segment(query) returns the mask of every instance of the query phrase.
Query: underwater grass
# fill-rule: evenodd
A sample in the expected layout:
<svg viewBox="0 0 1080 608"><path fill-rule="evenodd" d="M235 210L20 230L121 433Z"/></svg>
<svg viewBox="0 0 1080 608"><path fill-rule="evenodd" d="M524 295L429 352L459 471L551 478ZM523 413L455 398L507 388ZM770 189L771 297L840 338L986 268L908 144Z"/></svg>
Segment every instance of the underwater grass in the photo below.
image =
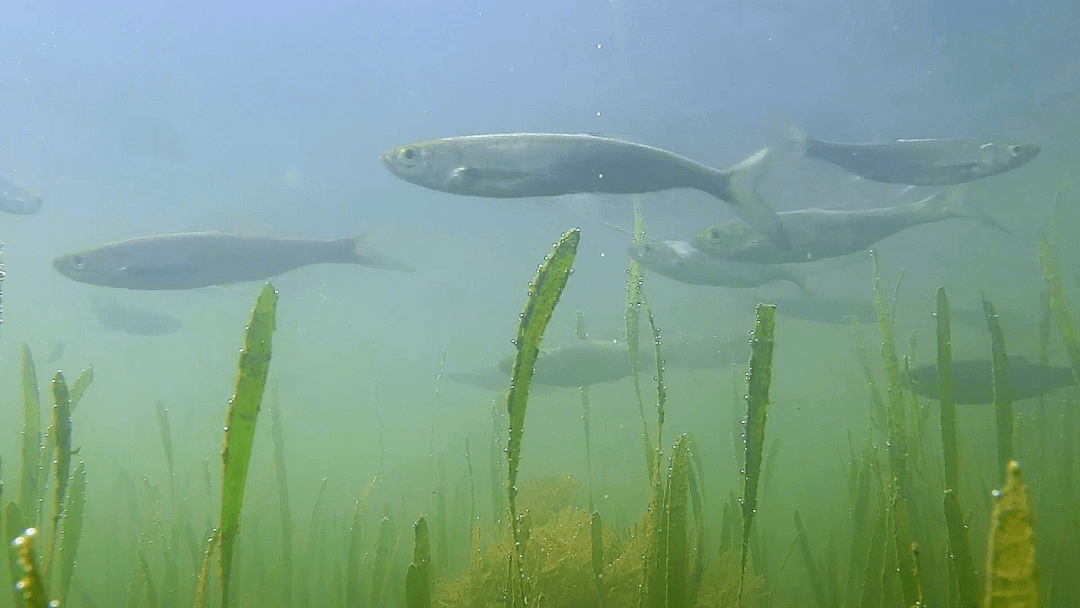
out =
<svg viewBox="0 0 1080 608"><path fill-rule="evenodd" d="M957 443L957 433L955 403L953 388L951 341L951 322L949 304L944 286L938 287L936 294L937 368L940 388L940 422L943 450L945 490L958 489L959 469L959 453Z"/></svg>
<svg viewBox="0 0 1080 608"><path fill-rule="evenodd" d="M44 578L39 569L34 554L35 542L37 535L37 528L28 528L12 542L12 546L15 550L19 564L22 570L22 576L15 585L15 593L20 593L28 608L46 608L50 605L44 583Z"/></svg>
<svg viewBox="0 0 1080 608"><path fill-rule="evenodd" d="M688 529L687 520L689 474L687 434L683 434L679 438L672 455L668 478L668 486L666 494L665 524L662 532L667 534L666 595L666 608L686 608L687 604L687 579L689 572L687 561L688 557L687 534Z"/></svg>
<svg viewBox="0 0 1080 608"><path fill-rule="evenodd" d="M991 338L993 392L997 438L998 469L1004 476L1013 457L1014 414L1008 388L1008 363L1003 336L994 307L983 294L982 302Z"/></svg>
<svg viewBox="0 0 1080 608"><path fill-rule="evenodd" d="M640 355L639 351L640 329L640 313L642 306L647 305L643 289L643 279L640 264L632 258L628 267L627 298L625 317L625 329L629 360L634 391L642 424L642 439L646 470L654 484L657 476L654 466L656 448L652 444L648 432L648 426L644 412L644 400L641 385L639 369ZM633 199L634 215L634 231L633 242L638 243L645 241L640 197L636 195Z"/></svg>
<svg viewBox="0 0 1080 608"><path fill-rule="evenodd" d="M80 461L72 480L70 491L69 503L64 517L60 556L60 567L59 578L56 582L59 586L58 599L63 605L68 594L76 562L82 532L86 498L86 470L85 463Z"/></svg>
<svg viewBox="0 0 1080 608"><path fill-rule="evenodd" d="M905 410L902 389L902 380L896 348L893 311L886 304L881 285L877 253L872 251L872 267L875 301L878 314L879 331L881 339L881 354L886 382L886 399L885 403L886 425L888 438L887 449L892 479L903 489L907 488L907 465L908 449L905 424Z"/></svg>
<svg viewBox="0 0 1080 608"><path fill-rule="evenodd" d="M582 404L582 417L584 430L587 477L588 507L589 512L594 512L593 491L593 484L590 430L591 406L588 385L578 386ZM585 328L585 323L583 315L579 310L576 315L576 336L582 342L589 338Z"/></svg>
<svg viewBox="0 0 1080 608"><path fill-rule="evenodd" d="M959 608L979 608L977 581L972 554L962 513L954 490L946 490L944 500L944 510L948 533L949 547L949 555L956 578Z"/></svg>
<svg viewBox="0 0 1080 608"><path fill-rule="evenodd" d="M590 535L591 545L591 557L592 567L597 593L597 608L601 608L603 604L604 590L603 580L604 560L603 526L601 516L599 512L593 511L589 518Z"/></svg>
<svg viewBox="0 0 1080 608"><path fill-rule="evenodd" d="M271 338L275 328L277 293L271 283L267 282L258 297L245 335L244 346L240 355L235 393L230 401L226 421L225 441L222 456L223 463L220 540L221 607L229 608L229 593L235 544L257 417L262 400L272 352Z"/></svg>
<svg viewBox="0 0 1080 608"><path fill-rule="evenodd" d="M426 520L422 515L414 525L414 544L413 559L406 576L406 604L408 608L432 608L432 597L430 571L431 558L429 533Z"/></svg>
<svg viewBox="0 0 1080 608"><path fill-rule="evenodd" d="M21 380L23 396L22 470L18 499L19 511L36 522L41 489L39 476L43 458L40 396L36 370L33 358L28 345L23 342L21 350Z"/></svg>
<svg viewBox="0 0 1080 608"><path fill-rule="evenodd" d="M1042 271L1050 308L1053 314L1059 320L1066 350L1076 378L1080 381L1080 347L1070 308L1053 249L1053 245L1044 234L1040 234L1037 244L1037 255Z"/></svg>
<svg viewBox="0 0 1080 608"><path fill-rule="evenodd" d="M521 527L516 508L517 480L528 395L541 339L571 273L580 237L580 229L574 229L564 233L540 267L530 286L529 296L521 316L515 344L517 351L511 375L511 381L506 401L509 420L509 433L507 443L509 505L511 518L511 525L518 562L517 566L520 591L524 591L525 575L523 568L524 551ZM518 596L521 605L525 604L525 597Z"/></svg>
<svg viewBox="0 0 1080 608"><path fill-rule="evenodd" d="M70 411L70 394L62 372L57 371L52 381L52 390L54 398L52 433L55 443L55 454L54 461L56 482L55 483L51 535L48 549L44 560L46 577L52 573L52 563L59 530L60 519L63 512L63 506L70 477L72 422Z"/></svg>
<svg viewBox="0 0 1080 608"><path fill-rule="evenodd" d="M742 518L743 522L740 567L740 585L739 602L741 606L743 579L744 581L753 520L756 512L758 485L765 441L765 426L769 401L769 390L771 385L776 305L757 304L755 326L750 340L751 354L749 365L747 399L747 413L745 421L745 470L742 506Z"/></svg>
<svg viewBox="0 0 1080 608"><path fill-rule="evenodd" d="M1005 487L996 493L987 554L987 584L985 608L1038 608L1038 589L1036 578L1034 535L1034 526L1028 506L1027 492L1020 467L1014 460L1007 464Z"/></svg>

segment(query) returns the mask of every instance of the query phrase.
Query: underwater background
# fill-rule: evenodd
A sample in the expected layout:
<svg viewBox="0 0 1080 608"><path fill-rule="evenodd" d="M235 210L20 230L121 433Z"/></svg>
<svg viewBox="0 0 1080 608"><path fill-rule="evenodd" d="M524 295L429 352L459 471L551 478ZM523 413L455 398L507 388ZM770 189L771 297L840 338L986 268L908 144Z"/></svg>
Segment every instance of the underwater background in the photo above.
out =
<svg viewBox="0 0 1080 608"><path fill-rule="evenodd" d="M272 279L279 295L267 392L256 429L233 568L232 603L247 606L402 606L418 517L431 527L432 606L545 605L696 605L638 593L660 529L650 514L670 512L661 494L676 441L689 432L701 507L694 506L686 554L703 562L697 606L907 606L895 487L889 477L890 423L873 395L901 396L913 434L905 461L915 477L904 496L921 553L923 606L966 606L951 559L957 541L946 527L939 405L889 381L877 318L859 328L776 315L762 477L742 597L738 598L745 478L748 353L756 305L798 295L792 285L732 289L684 285L645 271L642 285L665 347L706 335L737 344L732 366L665 370L663 437L657 440L657 373L641 372L642 411L631 377L588 387L588 442L580 389L533 390L522 449L517 513L531 512L529 541L559 558L528 558L523 592L508 573L506 393L451 382L447 372L493 370L509 355L536 268L567 229L581 227L573 269L544 338L544 348L577 342L578 312L592 339L626 340L629 236L635 221L631 196L501 200L450 196L400 181L377 162L380 151L408 142L475 133L526 132L596 133L668 149L715 167L730 166L761 146L784 141L792 125L818 137L842 141L969 137L1038 143L1041 156L1016 171L971 183L969 202L1011 228L1007 236L959 219L911 229L878 244L875 257L886 309L896 308L895 351L911 368L936 363L936 289L945 286L953 312L951 350L956 359L990 359L992 338L982 314L984 297L997 308L1008 354L1070 365L1060 317L1046 314L1046 268L1036 254L1040 232L1050 240L1065 298L1078 301L1075 177L1080 170L1080 10L1074 1L958 3L645 1L528 2L74 3L8 0L0 14L0 172L43 196L40 214L0 217L4 269L0 359L0 476L7 542L13 539L8 502L19 502L27 444L50 446L27 426L27 348L37 366L42 438L53 420L55 371L71 382L92 365L93 380L71 415L71 471L85 465L85 511L65 605L192 606L208 541L221 521L223 424L237 383L237 360L261 281L187 291L129 292L71 282L50 267L56 255L134 236L201 230L311 238L363 237L418 269L406 275L343 265L309 266ZM1015 453L1030 494L1040 606L1074 606L1080 599L1080 495L1076 388L1068 387L1013 404ZM956 408L960 503L981 603L984 595L994 490L1004 486L994 405L960 405ZM786 157L760 188L775 209L881 207L919 200L934 190L858 181L834 166ZM643 227L652 238L681 239L735 215L698 192L641 194ZM874 273L867 261L816 273L806 280L813 294L874 303ZM108 329L93 311L101 303L164 311L183 322L178 332L149 336ZM41 527L37 558L46 564L53 519L54 471L20 521ZM288 506L284 517L268 408L278 406ZM602 527L604 576L594 577L590 526ZM213 554L206 603L220 603L220 577ZM641 358L654 356L648 318L641 316ZM59 566L45 570L50 600L64 584ZM13 588L22 570L0 566L0 583ZM175 463L172 475L163 446L163 409ZM644 444L663 447L662 466L642 455ZM21 593L0 593L0 607L24 605ZM54 469L55 453L39 449L40 471Z"/></svg>

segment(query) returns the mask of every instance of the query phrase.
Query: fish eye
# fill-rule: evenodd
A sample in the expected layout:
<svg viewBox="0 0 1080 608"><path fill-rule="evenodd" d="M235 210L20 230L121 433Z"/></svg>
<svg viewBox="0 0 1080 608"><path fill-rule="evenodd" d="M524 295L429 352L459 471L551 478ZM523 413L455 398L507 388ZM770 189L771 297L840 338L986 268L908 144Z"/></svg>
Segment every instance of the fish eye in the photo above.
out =
<svg viewBox="0 0 1080 608"><path fill-rule="evenodd" d="M81 255L73 255L69 260L71 265L74 270L80 271L85 268L85 257Z"/></svg>
<svg viewBox="0 0 1080 608"><path fill-rule="evenodd" d="M415 162L417 158L418 154L417 150L412 147L405 147L400 150L398 154L399 159L406 163L411 164Z"/></svg>
<svg viewBox="0 0 1080 608"><path fill-rule="evenodd" d="M1020 156L1021 150L1019 145L1010 145L1008 148L1009 153L1012 157L1016 157Z"/></svg>
<svg viewBox="0 0 1080 608"><path fill-rule="evenodd" d="M719 241L721 238L721 231L715 227L708 230L708 235L711 240L715 241Z"/></svg>

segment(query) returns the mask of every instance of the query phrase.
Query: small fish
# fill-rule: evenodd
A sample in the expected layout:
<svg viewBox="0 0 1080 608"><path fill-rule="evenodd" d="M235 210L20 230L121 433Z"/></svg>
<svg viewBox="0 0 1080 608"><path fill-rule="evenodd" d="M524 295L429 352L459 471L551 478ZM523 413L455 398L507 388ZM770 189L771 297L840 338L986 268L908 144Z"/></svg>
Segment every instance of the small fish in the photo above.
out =
<svg viewBox="0 0 1080 608"><path fill-rule="evenodd" d="M1057 389L1075 384L1072 368L1035 364L1020 356L1010 356L1008 360L1008 375L1009 393L1012 400L1017 401L1036 397ZM993 385L992 362L987 359L977 360L956 360L952 365L955 403L960 404L985 404L993 402ZM940 399L940 387L936 365L929 365L909 371L912 389L916 394L933 399Z"/></svg>
<svg viewBox="0 0 1080 608"><path fill-rule="evenodd" d="M410 266L369 249L359 237L334 240L314 240L239 236L216 232L196 232L149 236L111 243L93 249L56 258L53 263L56 270L70 279L99 286L144 290L168 290L187 289L267 279L306 265L325 263L356 264L377 268L408 272L414 271Z"/></svg>
<svg viewBox="0 0 1080 608"><path fill-rule="evenodd" d="M120 331L134 335L147 336L160 336L174 333L182 328L182 321L166 313L144 308L124 306L117 303L94 300L91 304L91 310L102 327L111 331Z"/></svg>
<svg viewBox="0 0 1080 608"><path fill-rule="evenodd" d="M989 142L975 139L932 139L902 140L886 143L843 143L820 140L797 133L794 137L797 144L806 157L822 160L841 167L850 172L866 179L885 183L934 186L955 185L998 174L1020 167L1035 158L1040 153L1040 147L1034 144Z"/></svg>
<svg viewBox="0 0 1080 608"><path fill-rule="evenodd" d="M756 287L776 281L787 281L793 283L804 293L808 293L802 278L785 265L771 265L721 260L707 254L685 241L638 242L628 247L628 254L643 266L654 272L681 283L722 287L737 287L741 288Z"/></svg>
<svg viewBox="0 0 1080 608"><path fill-rule="evenodd" d="M636 194L683 188L703 191L734 206L738 214L763 235L783 248L788 238L775 214L758 196L751 200L740 196L735 181L753 182L770 154L767 147L727 170L718 170L666 150L630 142L585 134L510 133L445 138L396 147L383 153L380 159L392 173L406 181L435 190L463 195L502 198L516 198L591 193Z"/></svg>
<svg viewBox="0 0 1080 608"><path fill-rule="evenodd" d="M812 297L810 298L784 298L772 301L777 305L777 313L790 318L836 325L848 324L852 319L857 320L862 324L877 323L877 312L874 304L864 301L836 298Z"/></svg>
<svg viewBox="0 0 1080 608"><path fill-rule="evenodd" d="M739 221L730 221L706 230L692 238L693 246L718 259L767 264L794 263L844 256L866 250L879 241L907 228L958 217L975 219L987 227L1010 235L1009 230L984 213L965 206L967 186L956 186L914 203L884 208L853 210L806 209L778 213L792 244L789 248L780 248L754 232L751 227Z"/></svg>
<svg viewBox="0 0 1080 608"><path fill-rule="evenodd" d="M533 382L539 385L562 387L576 387L616 381L630 376L631 370L626 342L619 340L585 340L577 343L541 350L534 371ZM665 342L661 349L666 367L686 369L713 369L728 366L740 357L736 341L714 338ZM504 390L514 362L513 355L500 360L499 367L503 375L503 384L490 384ZM639 371L647 371L655 366L655 357L642 355L639 362ZM487 376L474 375L467 379L478 382L489 380Z"/></svg>
<svg viewBox="0 0 1080 608"><path fill-rule="evenodd" d="M28 190L5 176L0 175L0 210L12 214L25 215L37 213L42 207L42 197Z"/></svg>

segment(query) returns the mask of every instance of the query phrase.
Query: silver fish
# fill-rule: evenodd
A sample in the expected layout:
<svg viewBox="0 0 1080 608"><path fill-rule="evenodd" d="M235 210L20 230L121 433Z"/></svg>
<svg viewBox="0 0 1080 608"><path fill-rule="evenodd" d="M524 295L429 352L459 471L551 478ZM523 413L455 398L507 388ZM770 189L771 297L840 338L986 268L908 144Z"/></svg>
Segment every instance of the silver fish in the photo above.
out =
<svg viewBox="0 0 1080 608"><path fill-rule="evenodd" d="M656 273L682 283L723 287L737 287L741 288L756 287L776 281L787 281L796 285L802 292L807 293L803 278L784 265L768 265L720 260L705 253L685 241L661 241L632 244L628 249L629 255L643 266Z"/></svg>
<svg viewBox="0 0 1080 608"><path fill-rule="evenodd" d="M735 181L745 178L751 181L770 153L767 147L727 170L718 170L666 150L630 142L585 134L510 133L445 138L395 147L383 153L380 159L392 173L409 182L439 191L480 197L515 198L590 193L634 194L684 188L703 191L734 206L738 214L762 234L783 248L788 238L774 212L759 198L748 200L738 195Z"/></svg>
<svg viewBox="0 0 1080 608"><path fill-rule="evenodd" d="M76 281L110 287L145 290L164 290L187 289L266 279L306 265L325 263L354 264L399 271L412 271L412 267L371 250L358 238L331 240L314 240L239 236L216 232L195 232L142 237L107 244L97 248L56 258L52 264L61 274Z"/></svg>
<svg viewBox="0 0 1080 608"><path fill-rule="evenodd" d="M1038 155L1040 147L1034 144L990 142L976 139L931 139L901 140L885 143L843 143L827 141L796 134L796 142L807 157L822 160L841 167L854 174L869 180L887 183L933 186L955 185L1006 172L1026 164Z"/></svg>
<svg viewBox="0 0 1080 608"><path fill-rule="evenodd" d="M115 302L94 300L90 307L98 322L104 329L143 336L160 336L170 334L180 330L182 326L181 320L166 313L144 308L121 305Z"/></svg>
<svg viewBox="0 0 1080 608"><path fill-rule="evenodd" d="M984 213L965 206L967 187L957 186L914 203L884 208L855 210L807 209L778 213L792 242L789 248L780 248L755 233L751 227L742 222L732 221L708 229L690 239L695 247L717 259L768 264L797 263L844 256L865 250L881 240L907 228L957 217L975 219L985 226L1009 234L1009 230Z"/></svg>
<svg viewBox="0 0 1080 608"><path fill-rule="evenodd" d="M0 210L13 214L25 215L37 213L42 208L42 197L28 190L5 176L0 175Z"/></svg>

